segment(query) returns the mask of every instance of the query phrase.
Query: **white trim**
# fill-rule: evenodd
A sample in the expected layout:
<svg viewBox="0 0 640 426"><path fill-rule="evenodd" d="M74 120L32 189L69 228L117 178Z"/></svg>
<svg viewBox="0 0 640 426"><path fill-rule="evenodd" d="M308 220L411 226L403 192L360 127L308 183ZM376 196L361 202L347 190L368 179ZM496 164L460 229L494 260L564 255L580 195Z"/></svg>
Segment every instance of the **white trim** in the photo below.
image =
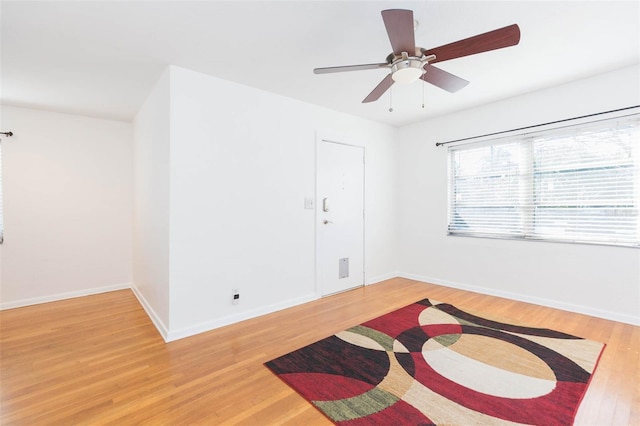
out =
<svg viewBox="0 0 640 426"><path fill-rule="evenodd" d="M115 291L132 288L131 283L124 283L120 284L93 288L69 292L62 293L51 295L19 300L11 302L0 303L0 310L5 310L40 304L75 298Z"/></svg>
<svg viewBox="0 0 640 426"><path fill-rule="evenodd" d="M168 338L169 332L167 327L157 314L150 304L148 302L143 295L135 285L131 285L131 289L149 318L165 342L168 342Z"/></svg>
<svg viewBox="0 0 640 426"><path fill-rule="evenodd" d="M365 281L365 285L369 285L374 284L391 279L398 277L399 277L399 273L396 271L393 272L379 275L372 277L366 277Z"/></svg>
<svg viewBox="0 0 640 426"><path fill-rule="evenodd" d="M586 306L562 302L550 299L526 295L471 285L459 283L421 275L408 273L399 273L399 277L415 280L477 293L509 299L571 312L623 323L640 326L640 318L629 315L598 309Z"/></svg>
<svg viewBox="0 0 640 426"><path fill-rule="evenodd" d="M316 300L320 298L314 293L304 296L277 303L264 307L257 308L252 310L231 315L211 321L207 321L202 323L176 330L169 331L166 336L163 333L163 337L167 343L173 341L191 336L236 323L253 318L268 314Z"/></svg>

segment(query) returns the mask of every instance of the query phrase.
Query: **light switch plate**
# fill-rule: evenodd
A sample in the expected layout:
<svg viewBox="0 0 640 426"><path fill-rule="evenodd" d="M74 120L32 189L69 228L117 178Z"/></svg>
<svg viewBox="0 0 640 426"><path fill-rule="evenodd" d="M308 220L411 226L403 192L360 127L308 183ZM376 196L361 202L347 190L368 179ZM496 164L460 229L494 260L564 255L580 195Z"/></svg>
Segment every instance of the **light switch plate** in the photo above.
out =
<svg viewBox="0 0 640 426"><path fill-rule="evenodd" d="M304 203L305 209L310 209L310 210L314 209L314 202L313 198L310 198L306 197Z"/></svg>

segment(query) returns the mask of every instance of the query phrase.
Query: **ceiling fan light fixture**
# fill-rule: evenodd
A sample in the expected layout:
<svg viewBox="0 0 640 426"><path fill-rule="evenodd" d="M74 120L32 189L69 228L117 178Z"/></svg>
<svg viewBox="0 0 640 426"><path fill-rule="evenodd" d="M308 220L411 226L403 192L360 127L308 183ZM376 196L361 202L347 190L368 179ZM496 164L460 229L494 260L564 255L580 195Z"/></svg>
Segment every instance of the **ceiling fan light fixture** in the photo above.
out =
<svg viewBox="0 0 640 426"><path fill-rule="evenodd" d="M395 82L402 83L412 83L418 80L424 73L423 67L424 63L418 59L411 58L409 59L404 59L394 62L391 68L392 78Z"/></svg>

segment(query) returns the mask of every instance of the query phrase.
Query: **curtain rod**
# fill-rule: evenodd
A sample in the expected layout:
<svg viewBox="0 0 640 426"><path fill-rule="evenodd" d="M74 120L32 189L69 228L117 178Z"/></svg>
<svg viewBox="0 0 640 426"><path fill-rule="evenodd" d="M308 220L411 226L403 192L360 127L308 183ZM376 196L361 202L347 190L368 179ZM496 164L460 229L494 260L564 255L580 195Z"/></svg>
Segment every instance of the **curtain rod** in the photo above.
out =
<svg viewBox="0 0 640 426"><path fill-rule="evenodd" d="M554 124L575 120L580 119L592 117L600 115L623 111L640 107L640 105L632 106L618 109L602 112L585 115L576 117L559 120L540 124L523 127L504 131L497 132L476 136L458 139L445 142L439 142L434 145L440 146L457 142L467 141L467 140L497 135L539 127Z"/></svg>
<svg viewBox="0 0 640 426"><path fill-rule="evenodd" d="M8 137L9 137L13 136L13 132L9 131L10 132L0 132L0 134L2 134Z"/></svg>

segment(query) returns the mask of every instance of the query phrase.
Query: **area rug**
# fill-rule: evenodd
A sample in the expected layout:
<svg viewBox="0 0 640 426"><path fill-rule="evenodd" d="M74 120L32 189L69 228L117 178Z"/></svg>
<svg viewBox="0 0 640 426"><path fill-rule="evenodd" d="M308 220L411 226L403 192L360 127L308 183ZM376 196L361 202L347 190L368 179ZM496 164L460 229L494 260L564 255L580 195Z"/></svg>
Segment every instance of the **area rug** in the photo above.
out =
<svg viewBox="0 0 640 426"><path fill-rule="evenodd" d="M270 361L264 364L336 424L343 425L400 425L453 424L462 425L519 424L564 425L571 424L604 348L604 344L551 330L507 324L465 312L449 304L425 299L342 332Z"/></svg>

